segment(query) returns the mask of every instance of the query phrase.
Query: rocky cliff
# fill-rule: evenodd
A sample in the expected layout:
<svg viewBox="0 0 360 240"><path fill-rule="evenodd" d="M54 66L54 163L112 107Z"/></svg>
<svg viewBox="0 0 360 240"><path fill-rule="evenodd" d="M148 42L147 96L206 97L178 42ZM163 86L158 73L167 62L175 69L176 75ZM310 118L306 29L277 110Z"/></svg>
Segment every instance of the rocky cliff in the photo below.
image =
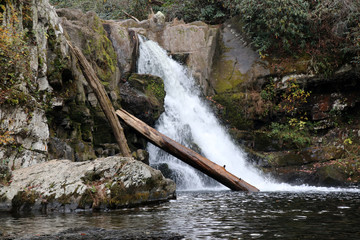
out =
<svg viewBox="0 0 360 240"><path fill-rule="evenodd" d="M83 51L97 73L115 107L120 108L123 99L131 107L133 102L143 107L137 113L149 112L148 119L153 123L163 110L162 102L165 94L154 94L163 91L163 84L161 79L151 76L136 75L129 79L128 88L120 93L120 81L126 81L131 71L123 67L122 63L128 60L125 55L120 55L109 38L102 21L93 13L84 14L76 10L55 10L47 0L34 0L27 2L8 1L2 8L3 23L2 28L13 33L11 41L5 41L7 36L1 35L3 42L22 58L15 59L22 68L11 69L8 64L14 59L1 58L1 65L4 75L0 83L0 182L2 205L5 210L23 210L44 208L44 202L50 201L56 211L71 204L71 209L103 206L112 208L161 200L172 199L175 195L175 186L172 181L164 179L160 172L131 159L116 157L101 160L96 158L116 155L119 151L106 118L103 113L93 92L86 82L76 60L70 53L65 39L70 40ZM142 161L147 162L147 155L144 150L146 142L140 139L132 132L128 131L128 137L133 156ZM102 169L101 173L111 170L111 175L107 174L88 180L81 179L81 175L86 177L88 173L75 173L76 168L80 171L88 169ZM97 193L102 194L107 191L107 194L96 197L89 184L102 188ZM64 185L57 181L68 181L71 177L76 180ZM129 51L133 51L134 43L129 42ZM98 159L93 162L75 163L94 159ZM63 161L48 161L52 159L67 159ZM3 54L7 46L1 45ZM29 182L30 178L38 183ZM139 173L139 179L133 178ZM75 182L80 183L74 187ZM54 192L55 187L60 188ZM13 46L18 41L18 45Z"/></svg>
<svg viewBox="0 0 360 240"><path fill-rule="evenodd" d="M354 65L339 66L333 74L322 75L311 71L315 66L307 55L296 60L282 59L260 56L248 45L236 18L229 21L220 26L212 26L199 22L186 24L182 21L165 22L165 17L160 13L154 14L150 19L139 22L133 20L103 21L93 12L84 13L71 9L55 9L45 0L32 0L27 5L15 4L22 14L18 19L24 19L19 26L26 35L26 46L29 62L29 81L23 81L0 93L0 152L3 179L8 179L10 171L44 162L50 159L68 159L74 161L83 161L115 155L119 152L109 125L91 89L87 84L75 58L71 56L65 42L66 37L81 49L97 73L115 107L122 107L152 126L164 109L163 102L165 94L162 80L156 77L135 74L138 42L137 33L156 41L176 59L188 66L221 119L228 125L231 133L248 152L256 165L284 180L294 182L306 182L314 184L336 184L357 182L359 175L358 148L359 140L357 87L359 80L359 69ZM125 133L134 156L146 162L145 141L125 126ZM11 15L8 7L6 17Z"/></svg>
<svg viewBox="0 0 360 240"><path fill-rule="evenodd" d="M360 178L359 146L360 142L358 114L359 104L358 90L360 77L359 66L351 63L336 67L332 73L318 73L310 56L304 56L297 59L284 57L260 56L254 52L242 32L242 27L236 17L224 23L221 29L220 39L216 52L216 56L210 81L216 93L208 98L213 104L220 118L228 125L233 136L247 151L254 164L283 181L300 184L305 183L316 185L330 185L357 184Z"/></svg>

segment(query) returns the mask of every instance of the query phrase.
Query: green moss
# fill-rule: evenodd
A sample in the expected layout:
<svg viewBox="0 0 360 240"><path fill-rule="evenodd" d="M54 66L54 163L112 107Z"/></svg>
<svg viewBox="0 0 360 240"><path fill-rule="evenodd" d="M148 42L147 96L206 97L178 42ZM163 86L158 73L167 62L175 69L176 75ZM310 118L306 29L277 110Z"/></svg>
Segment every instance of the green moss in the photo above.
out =
<svg viewBox="0 0 360 240"><path fill-rule="evenodd" d="M318 170L318 173L320 180L323 184L330 185L336 184L340 182L346 182L347 174L345 173L339 168L335 165L325 165Z"/></svg>
<svg viewBox="0 0 360 240"><path fill-rule="evenodd" d="M164 84L162 80L157 78L150 78L148 82L147 81L146 92L145 90L146 95L150 97L150 98L154 96L159 103L163 102L166 94L164 88Z"/></svg>
<svg viewBox="0 0 360 240"><path fill-rule="evenodd" d="M226 53L230 51L230 49L224 45L223 41L219 41L219 43L216 49L215 56L215 60L212 67L211 80L213 78L215 91L218 93L222 93L233 89L238 87L242 83L243 83L248 79L247 75L240 72L236 66L238 62L226 58Z"/></svg>
<svg viewBox="0 0 360 240"><path fill-rule="evenodd" d="M79 203L79 208L90 208L92 207L94 203L94 199L92 195L92 192L89 190L87 190L81 197Z"/></svg>
<svg viewBox="0 0 360 240"><path fill-rule="evenodd" d="M109 200L108 198L108 203L111 208L116 208L128 206L132 206L140 204L149 200L150 198L150 193L147 191L143 191L140 189L125 189L125 187L121 184L123 183L114 183L110 188L111 192L111 196Z"/></svg>
<svg viewBox="0 0 360 240"><path fill-rule="evenodd" d="M6 202L7 200L6 194L5 193L1 195L0 196L0 202Z"/></svg>
<svg viewBox="0 0 360 240"><path fill-rule="evenodd" d="M32 207L35 203L38 198L39 198L40 194L34 191L20 191L13 197L12 202L12 211L18 212L21 208L22 210L23 211L30 211Z"/></svg>
<svg viewBox="0 0 360 240"><path fill-rule="evenodd" d="M149 99L153 105L163 105L165 96L166 94L164 87L164 83L162 79L158 77L150 75L134 74L132 74L129 78L128 80L131 85L131 86L140 91L145 93L145 94Z"/></svg>
<svg viewBox="0 0 360 240"><path fill-rule="evenodd" d="M126 36L123 30L121 29L120 28L118 32L121 38L126 38Z"/></svg>
<svg viewBox="0 0 360 240"><path fill-rule="evenodd" d="M95 71L103 84L110 82L113 78L116 71L117 63L117 57L114 49L111 42L108 38L102 24L101 20L94 14L92 29L97 35L90 39L87 39L87 43L85 47L84 52L85 56L92 62L94 67L95 67Z"/></svg>
<svg viewBox="0 0 360 240"><path fill-rule="evenodd" d="M69 204L71 203L71 199L72 195L70 194L68 195L64 194L62 195L57 199L59 203L61 203L63 205Z"/></svg>
<svg viewBox="0 0 360 240"><path fill-rule="evenodd" d="M247 77L243 74L237 69L236 68L236 62L235 62L231 60L223 60L218 62L216 66L214 68L212 73L212 77L215 81L215 88L216 92L221 93L226 91L232 89L236 88L238 85L246 81Z"/></svg>
<svg viewBox="0 0 360 240"><path fill-rule="evenodd" d="M223 110L221 114L223 119L226 119L230 125L240 130L245 130L253 127L253 122L249 119L247 118L246 113L246 108L244 108L245 104L245 95L241 93L235 93L227 92L229 93L224 93L218 94L213 97L214 100L223 107Z"/></svg>

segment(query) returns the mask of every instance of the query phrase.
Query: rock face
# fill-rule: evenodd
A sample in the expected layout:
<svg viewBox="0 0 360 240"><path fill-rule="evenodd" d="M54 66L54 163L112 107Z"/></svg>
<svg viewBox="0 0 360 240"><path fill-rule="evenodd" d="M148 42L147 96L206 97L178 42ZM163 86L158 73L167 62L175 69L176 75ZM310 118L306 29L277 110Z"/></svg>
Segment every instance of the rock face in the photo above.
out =
<svg viewBox="0 0 360 240"><path fill-rule="evenodd" d="M175 198L175 183L169 179L165 179L159 170L155 170L147 165L133 159L114 156L112 157L97 159L93 161L77 162L72 162L68 160L54 160L29 167L16 170L12 172L12 181L9 186L0 186L0 209L8 211L42 211L48 212L55 211L66 212L80 210L112 209L167 200Z"/></svg>
<svg viewBox="0 0 360 240"><path fill-rule="evenodd" d="M4 144L0 144L0 158L12 169L29 166L46 161L48 156L48 143L50 136L48 121L45 115L45 109L48 101L53 89L50 85L51 81L59 76L60 63L66 60L64 58L67 54L66 45L60 41L65 39L54 8L49 4L48 0L32 0L26 3L37 7L30 7L28 15L31 15L31 21L20 25L19 31L26 27L29 33L31 40L27 45L30 57L30 80L27 86L24 82L13 88L13 95L8 101L0 106L0 135L7 131L12 140ZM19 19L23 18L22 13L19 9L13 9L20 11ZM39 97L43 99L43 102L39 101Z"/></svg>
<svg viewBox="0 0 360 240"><path fill-rule="evenodd" d="M258 78L268 75L270 72L266 66L266 62L262 61L257 53L243 40L243 36L241 33L241 27L238 23L239 21L236 17L226 22L225 22L220 31L220 37L218 42L210 79L211 80L211 84L214 88L217 94L223 93L229 90L237 89L243 85L247 86L259 84Z"/></svg>
<svg viewBox="0 0 360 240"><path fill-rule="evenodd" d="M113 25L118 25L121 29L120 34L124 36L121 38L128 38L134 32L141 34L158 43L172 55L176 56L181 55L185 55L186 59L184 62L189 68L203 90L203 93L208 95L213 93L213 87L210 81L210 77L217 41L219 34L219 28L216 26L211 26L201 22L195 22L186 24L182 21L175 20L170 23L164 23L161 13L156 13L151 19L138 23L132 20L127 20L116 22L109 22ZM113 43L117 42L115 36L110 36ZM128 49L127 51L123 51L126 56L130 56ZM123 30L127 28L127 32Z"/></svg>
<svg viewBox="0 0 360 240"><path fill-rule="evenodd" d="M26 167L46 161L47 157L47 145L49 138L49 130L45 113L42 109L37 108L30 112L25 108L11 106L6 104L0 106L0 129L6 129L10 132L15 144L11 144L0 146L0 158L7 163L10 168L15 169L22 167ZM14 152L14 145L16 149Z"/></svg>

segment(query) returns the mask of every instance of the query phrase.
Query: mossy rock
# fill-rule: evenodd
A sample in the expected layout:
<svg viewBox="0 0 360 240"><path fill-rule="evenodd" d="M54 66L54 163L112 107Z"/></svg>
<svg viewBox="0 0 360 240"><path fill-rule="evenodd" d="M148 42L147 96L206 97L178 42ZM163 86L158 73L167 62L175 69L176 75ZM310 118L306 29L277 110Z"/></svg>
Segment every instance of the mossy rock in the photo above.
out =
<svg viewBox="0 0 360 240"><path fill-rule="evenodd" d="M213 99L224 109L221 113L221 118L223 119L232 126L240 130L244 130L253 128L253 123L246 115L245 111L244 104L246 100L244 94L239 92L228 92L226 93L221 93L214 96Z"/></svg>
<svg viewBox="0 0 360 240"><path fill-rule="evenodd" d="M322 185L329 186L343 185L346 181L347 177L347 174L335 165L331 164L333 165L326 165L318 169L317 174L319 179L319 183Z"/></svg>
<svg viewBox="0 0 360 240"><path fill-rule="evenodd" d="M102 82L107 88L110 82L114 81L117 65L117 58L116 53L114 49L110 40L108 39L107 34L103 27L101 19L94 13L86 13L88 27L94 32L90 33L92 35L86 42L86 46L84 46L84 52L85 56L89 58L95 67L95 71Z"/></svg>
<svg viewBox="0 0 360 240"><path fill-rule="evenodd" d="M333 146L329 146L327 147L314 147L308 148L301 150L293 150L273 152L269 152L265 154L268 160L269 164L275 167L298 166L311 163L318 163L325 162L338 159L342 157L345 152L341 149L337 148Z"/></svg>
<svg viewBox="0 0 360 240"><path fill-rule="evenodd" d="M134 73L129 77L128 81L132 87L133 87L141 92L145 93L145 94L150 100L153 104L162 105L164 104L165 93L163 80L159 77L151 75L145 74L138 74Z"/></svg>
<svg viewBox="0 0 360 240"><path fill-rule="evenodd" d="M232 60L223 60L218 62L218 64L214 66L212 74L212 78L214 79L215 83L215 91L218 93L222 93L227 91L228 90L236 89L238 86L246 81L247 77L246 75L241 73L235 66L236 66L236 62Z"/></svg>
<svg viewBox="0 0 360 240"><path fill-rule="evenodd" d="M13 197L12 202L12 211L15 212L23 211L26 212L30 212L35 204L37 199L39 199L40 194L34 191L30 191L26 190L27 191L20 191Z"/></svg>
<svg viewBox="0 0 360 240"><path fill-rule="evenodd" d="M164 104L165 92L163 80L159 77L145 74L131 74L126 83L121 85L120 90L121 97L122 101L121 104L123 108L151 126L154 126L155 122L160 116L164 111Z"/></svg>

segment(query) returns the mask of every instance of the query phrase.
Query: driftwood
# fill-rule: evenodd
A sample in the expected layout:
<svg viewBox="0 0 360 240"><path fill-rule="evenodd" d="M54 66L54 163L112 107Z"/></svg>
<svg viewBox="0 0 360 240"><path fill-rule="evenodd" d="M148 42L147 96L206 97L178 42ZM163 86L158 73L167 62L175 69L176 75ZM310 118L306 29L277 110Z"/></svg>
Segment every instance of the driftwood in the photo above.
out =
<svg viewBox="0 0 360 240"><path fill-rule="evenodd" d="M131 154L120 122L115 113L115 109L114 109L110 100L106 92L104 87L101 83L92 67L85 57L82 53L80 49L75 46L75 48L68 40L67 42L72 52L78 60L81 69L88 83L93 90L99 102L102 109L110 124L114 134L116 140L120 148L121 154L126 157L131 157Z"/></svg>
<svg viewBox="0 0 360 240"><path fill-rule="evenodd" d="M126 11L122 10L123 13L127 16L131 18L137 22L139 23L140 21L135 17L127 13Z"/></svg>
<svg viewBox="0 0 360 240"><path fill-rule="evenodd" d="M251 185L243 180L238 178L232 174L225 170L225 168L213 162L190 149L178 143L154 129L149 126L140 120L130 114L124 110L117 110L116 113L123 121L138 132L155 145L186 163L197 169L221 183L226 186L232 190L239 191L243 191L258 192L259 190L255 187Z"/></svg>

